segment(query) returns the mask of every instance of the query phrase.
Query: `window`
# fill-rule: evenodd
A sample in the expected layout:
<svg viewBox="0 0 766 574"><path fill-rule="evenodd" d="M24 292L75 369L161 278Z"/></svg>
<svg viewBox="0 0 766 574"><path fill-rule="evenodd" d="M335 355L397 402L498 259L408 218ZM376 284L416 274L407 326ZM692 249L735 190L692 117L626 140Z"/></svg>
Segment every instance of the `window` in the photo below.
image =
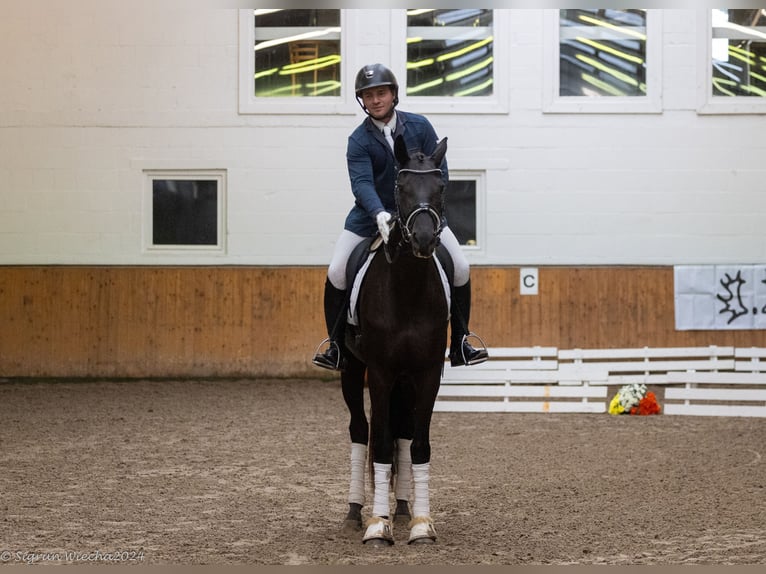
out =
<svg viewBox="0 0 766 574"><path fill-rule="evenodd" d="M493 34L492 27L493 11L485 9L455 9L449 10L427 9L409 9L407 13L407 74L406 95L471 97L492 95L493 90Z"/></svg>
<svg viewBox="0 0 766 574"><path fill-rule="evenodd" d="M146 171L146 186L145 249L151 251L224 251L224 197L225 173L219 170L207 172L203 171Z"/></svg>
<svg viewBox="0 0 766 574"><path fill-rule="evenodd" d="M256 97L315 97L338 96L340 92L340 9L255 9L254 14L255 37L254 50L255 54L254 91Z"/></svg>
<svg viewBox="0 0 766 574"><path fill-rule="evenodd" d="M244 9L239 11L240 27L240 113L303 113L308 112L351 113L343 109L344 101L343 77L344 69L342 54L345 41L343 34L345 11L338 9Z"/></svg>
<svg viewBox="0 0 766 574"><path fill-rule="evenodd" d="M429 113L506 113L508 109L507 71L509 46L507 17L510 10L467 9L420 9L392 10L391 34L393 67L400 84L400 99L404 108L416 109L421 108Z"/></svg>
<svg viewBox="0 0 766 574"><path fill-rule="evenodd" d="M482 248L484 243L480 235L483 231L483 225L479 225L479 215L483 209L480 199L481 195L480 190L484 180L480 173L472 172L461 172L450 170L450 179L448 187L445 193L445 214L448 224L461 246L476 249Z"/></svg>
<svg viewBox="0 0 766 574"><path fill-rule="evenodd" d="M704 29L700 39L708 49L703 51L705 58L701 65L707 79L701 87L700 112L745 113L766 113L766 8L755 9L714 9L708 12L708 18L702 20Z"/></svg>
<svg viewBox="0 0 766 574"><path fill-rule="evenodd" d="M551 53L546 68L546 100L544 108L546 112L661 112L661 95L659 86L661 34L658 11L639 9L620 10L608 9L562 9L547 12L546 31L548 35L545 48Z"/></svg>

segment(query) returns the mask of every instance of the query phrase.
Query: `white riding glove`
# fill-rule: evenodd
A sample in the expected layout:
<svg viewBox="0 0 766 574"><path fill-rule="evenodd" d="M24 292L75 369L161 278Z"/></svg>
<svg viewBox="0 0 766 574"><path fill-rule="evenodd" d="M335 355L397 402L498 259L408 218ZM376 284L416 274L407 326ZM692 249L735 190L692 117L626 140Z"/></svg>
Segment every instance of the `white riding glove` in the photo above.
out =
<svg viewBox="0 0 766 574"><path fill-rule="evenodd" d="M381 211L376 217L376 221L379 231L384 243L388 243L390 227L391 214L386 211Z"/></svg>

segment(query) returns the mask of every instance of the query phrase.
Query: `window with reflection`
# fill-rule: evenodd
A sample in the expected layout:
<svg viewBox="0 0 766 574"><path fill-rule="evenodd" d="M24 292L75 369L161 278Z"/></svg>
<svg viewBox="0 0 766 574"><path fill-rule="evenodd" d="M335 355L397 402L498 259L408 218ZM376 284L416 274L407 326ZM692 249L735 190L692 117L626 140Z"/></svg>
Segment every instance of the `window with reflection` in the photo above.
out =
<svg viewBox="0 0 766 574"><path fill-rule="evenodd" d="M493 94L493 11L489 9L407 9L407 76L406 95L411 96L488 96Z"/></svg>
<svg viewBox="0 0 766 574"><path fill-rule="evenodd" d="M766 8L759 9L713 9L712 14L712 96L740 96L766 98Z"/></svg>
<svg viewBox="0 0 766 574"><path fill-rule="evenodd" d="M560 9L559 14L559 39L560 43L559 62L559 96L613 97L647 96L647 10L639 9L620 10L606 9Z"/></svg>
<svg viewBox="0 0 766 574"><path fill-rule="evenodd" d="M340 95L340 69L341 55L340 51L341 25L340 9L255 9L254 13L255 39L255 55L254 88L256 97L322 97Z"/></svg>

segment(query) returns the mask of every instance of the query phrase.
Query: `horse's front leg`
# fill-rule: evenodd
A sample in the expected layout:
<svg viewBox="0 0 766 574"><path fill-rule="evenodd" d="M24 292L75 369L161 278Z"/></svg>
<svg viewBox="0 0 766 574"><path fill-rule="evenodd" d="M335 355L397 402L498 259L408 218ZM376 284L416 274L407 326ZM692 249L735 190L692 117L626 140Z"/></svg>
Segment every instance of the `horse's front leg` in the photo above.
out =
<svg viewBox="0 0 766 574"><path fill-rule="evenodd" d="M415 417L415 429L411 452L412 456L412 478L414 486L414 498L412 508L413 519L410 523L411 527L409 539L410 544L432 543L436 541L436 535L430 512L430 423L434 405L439 388L440 381L441 365L436 368L423 373L422 384L417 385Z"/></svg>
<svg viewBox="0 0 766 574"><path fill-rule="evenodd" d="M369 521L363 540L364 544L379 545L390 545L394 543L389 504L390 486L393 458L393 439L389 422L390 396L390 387L387 383L386 379L378 370L368 369L368 384L370 396L371 416L371 446L372 450L374 494L372 516Z"/></svg>

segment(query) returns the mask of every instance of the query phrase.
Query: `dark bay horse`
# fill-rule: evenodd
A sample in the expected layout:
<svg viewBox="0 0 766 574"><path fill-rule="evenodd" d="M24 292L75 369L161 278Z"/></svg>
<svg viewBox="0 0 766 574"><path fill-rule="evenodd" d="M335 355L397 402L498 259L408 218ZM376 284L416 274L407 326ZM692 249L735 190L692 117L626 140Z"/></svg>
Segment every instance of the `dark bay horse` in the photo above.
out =
<svg viewBox="0 0 766 574"><path fill-rule="evenodd" d="M361 524L365 462L362 454L369 441L374 483L374 508L362 541L372 544L393 544L389 499L392 468L396 468L396 515L408 515L407 502L410 492L414 492L409 542L433 542L436 537L431 517L429 496L430 422L439 387L446 349L449 305L443 277L434 255L442 228L445 185L440 167L447 150L447 138L440 141L431 157L419 152L410 156L400 135L395 141L395 154L400 167L395 191L397 208L388 243L377 251L369 264L358 294L358 326L347 329L346 346L355 352L347 354L350 362L341 377L344 398L351 414L352 465L349 514L345 525ZM365 374L369 391L371 423L368 428L363 402Z"/></svg>

